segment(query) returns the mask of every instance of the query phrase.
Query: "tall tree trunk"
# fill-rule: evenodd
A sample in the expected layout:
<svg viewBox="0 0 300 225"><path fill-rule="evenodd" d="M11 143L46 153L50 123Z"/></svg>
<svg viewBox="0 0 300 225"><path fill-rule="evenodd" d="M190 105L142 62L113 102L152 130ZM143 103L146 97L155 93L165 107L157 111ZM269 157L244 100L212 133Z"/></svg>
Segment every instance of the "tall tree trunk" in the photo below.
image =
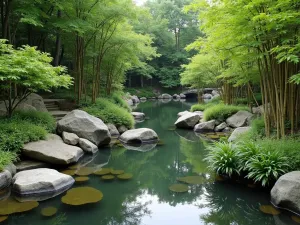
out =
<svg viewBox="0 0 300 225"><path fill-rule="evenodd" d="M60 29L57 29L56 40L55 51L53 63L54 66L58 66L59 64L61 53L61 38ZM57 18L60 19L62 14L60 9L59 11L58 9L57 14Z"/></svg>

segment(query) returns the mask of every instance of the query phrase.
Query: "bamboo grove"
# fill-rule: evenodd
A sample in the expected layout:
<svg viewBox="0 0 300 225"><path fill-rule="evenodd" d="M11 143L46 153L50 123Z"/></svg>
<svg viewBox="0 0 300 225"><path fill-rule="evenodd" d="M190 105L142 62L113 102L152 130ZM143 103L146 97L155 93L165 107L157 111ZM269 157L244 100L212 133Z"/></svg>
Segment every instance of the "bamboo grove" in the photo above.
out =
<svg viewBox="0 0 300 225"><path fill-rule="evenodd" d="M157 56L156 50L152 45L152 38L144 32L137 33L133 24L139 24L139 17L152 17L148 11L136 6L131 0L53 0L49 1L43 0L0 0L1 28L1 39L5 39L16 47L19 47L25 44L32 46L37 46L38 50L51 53L53 60L52 64L56 66L60 64L67 66L74 79L74 90L78 101L87 96L91 97L93 102L102 94L109 94L113 91L121 88L124 82L126 73L129 69L141 67L147 61Z"/></svg>
<svg viewBox="0 0 300 225"><path fill-rule="evenodd" d="M235 91L243 87L249 97L253 94L253 89L258 87L261 89L266 135L276 134L277 138L283 138L288 134L293 134L299 130L300 110L300 75L299 68L300 44L299 40L300 24L300 2L295 0L283 0L279 1L267 0L239 0L235 1L229 0L206 1L196 0L185 10L191 10L199 13L199 17L201 24L201 30L205 33L205 37L200 38L188 47L188 49L196 49L202 57L212 58L211 63L214 73L209 70L206 72L211 75L211 80L217 72L218 79L223 85L223 94L226 99L225 103L231 103L232 97L227 96L235 96ZM191 76L190 69L195 63L192 60L182 78L183 83L186 76Z"/></svg>

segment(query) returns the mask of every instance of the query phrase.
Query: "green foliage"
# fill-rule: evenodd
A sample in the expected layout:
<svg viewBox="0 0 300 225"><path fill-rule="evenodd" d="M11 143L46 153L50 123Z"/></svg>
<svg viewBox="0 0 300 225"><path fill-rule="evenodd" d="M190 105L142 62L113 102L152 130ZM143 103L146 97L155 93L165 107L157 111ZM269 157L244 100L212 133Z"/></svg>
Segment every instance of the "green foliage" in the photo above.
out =
<svg viewBox="0 0 300 225"><path fill-rule="evenodd" d="M0 151L0 171L2 170L8 165L14 162L18 159L18 155L14 152L2 151Z"/></svg>
<svg viewBox="0 0 300 225"><path fill-rule="evenodd" d="M265 137L265 123L263 118L257 118L251 121L251 123L250 136L251 134L252 138L259 138L257 137L261 138Z"/></svg>
<svg viewBox="0 0 300 225"><path fill-rule="evenodd" d="M125 100L121 97L122 95L122 93L113 93L111 97L110 98L114 104L115 104L125 109L129 112L131 112L131 108L130 107Z"/></svg>
<svg viewBox="0 0 300 225"><path fill-rule="evenodd" d="M215 142L212 147L211 145L209 148L210 152L206 158L210 166L210 168L217 172L218 174L231 176L233 175L237 175L240 173L239 168L239 156L235 146L231 143L225 142Z"/></svg>
<svg viewBox="0 0 300 225"><path fill-rule="evenodd" d="M83 108L83 110L90 114L99 118L105 122L103 123L111 123L117 126L117 127L123 125L127 127L128 128L133 128L134 124L134 120L132 115L125 109L120 107L112 102L111 100L103 98L97 98L96 103L89 106Z"/></svg>
<svg viewBox="0 0 300 225"><path fill-rule="evenodd" d="M54 90L49 97L51 99L65 99L71 101L75 101L76 99L76 97L73 90L67 89L56 89L58 90Z"/></svg>
<svg viewBox="0 0 300 225"><path fill-rule="evenodd" d="M201 104L197 104L192 106L191 108L191 112L200 111L204 111L210 107L216 105L213 103L205 103Z"/></svg>
<svg viewBox="0 0 300 225"><path fill-rule="evenodd" d="M154 93L153 88L149 87L144 87L146 88L125 88L124 92L128 92L132 95L135 95L139 97L139 98L144 97L148 98L152 97L156 97L158 96Z"/></svg>
<svg viewBox="0 0 300 225"><path fill-rule="evenodd" d="M244 110L249 111L249 108L245 106L226 105L224 104L218 104L207 108L204 112L204 120L207 121L215 119L216 120L223 121L227 119L229 117L241 110Z"/></svg>

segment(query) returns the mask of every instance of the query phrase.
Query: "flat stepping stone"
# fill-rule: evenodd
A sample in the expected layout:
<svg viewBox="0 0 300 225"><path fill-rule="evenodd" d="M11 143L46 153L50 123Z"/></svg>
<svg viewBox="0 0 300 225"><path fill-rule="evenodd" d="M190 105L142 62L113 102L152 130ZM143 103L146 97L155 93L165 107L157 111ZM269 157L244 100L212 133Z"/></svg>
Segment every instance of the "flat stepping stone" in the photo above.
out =
<svg viewBox="0 0 300 225"><path fill-rule="evenodd" d="M25 161L21 161L17 163L15 163L16 169L17 167L17 172L28 170L40 168L46 168L50 167L50 165L44 162L29 160L23 160Z"/></svg>

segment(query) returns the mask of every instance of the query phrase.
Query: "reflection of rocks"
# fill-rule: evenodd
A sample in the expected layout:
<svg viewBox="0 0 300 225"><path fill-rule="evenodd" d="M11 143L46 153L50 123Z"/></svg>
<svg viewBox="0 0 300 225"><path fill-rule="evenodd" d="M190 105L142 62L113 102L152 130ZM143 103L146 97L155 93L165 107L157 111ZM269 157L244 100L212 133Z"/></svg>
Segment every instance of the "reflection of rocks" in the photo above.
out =
<svg viewBox="0 0 300 225"><path fill-rule="evenodd" d="M165 104L168 103L172 101L172 97L171 99L159 99L159 103L160 102Z"/></svg>
<svg viewBox="0 0 300 225"><path fill-rule="evenodd" d="M0 191L0 201L2 201L8 199L11 195L11 188L9 187L7 188L6 188Z"/></svg>
<svg viewBox="0 0 300 225"><path fill-rule="evenodd" d="M28 160L23 160L25 161L21 161L17 163L16 162L17 172L18 172L26 170L28 170L40 168L48 168L51 166L48 164L43 162Z"/></svg>
<svg viewBox="0 0 300 225"><path fill-rule="evenodd" d="M109 151L100 151L102 152L98 152L96 156L88 163L85 164L85 167L94 168L96 170L98 170L108 164L110 160L111 154L111 152Z"/></svg>
<svg viewBox="0 0 300 225"><path fill-rule="evenodd" d="M153 143L137 144L127 144L123 143L123 145L126 149L131 150L145 152L150 151L156 147L157 143Z"/></svg>
<svg viewBox="0 0 300 225"><path fill-rule="evenodd" d="M13 192L20 197L22 201L27 200L33 200L39 197L39 200L45 200L60 194L65 191L69 189L73 184L74 180L71 176L60 173L58 171L50 169L46 169L38 169L23 171L16 174L13 179Z"/></svg>
<svg viewBox="0 0 300 225"><path fill-rule="evenodd" d="M183 138L188 141L195 142L199 141L199 137L192 131L186 130L176 130L175 133L179 136Z"/></svg>
<svg viewBox="0 0 300 225"><path fill-rule="evenodd" d="M134 118L134 119L139 120L143 120L145 118L145 114L140 112L133 112L131 113Z"/></svg>

